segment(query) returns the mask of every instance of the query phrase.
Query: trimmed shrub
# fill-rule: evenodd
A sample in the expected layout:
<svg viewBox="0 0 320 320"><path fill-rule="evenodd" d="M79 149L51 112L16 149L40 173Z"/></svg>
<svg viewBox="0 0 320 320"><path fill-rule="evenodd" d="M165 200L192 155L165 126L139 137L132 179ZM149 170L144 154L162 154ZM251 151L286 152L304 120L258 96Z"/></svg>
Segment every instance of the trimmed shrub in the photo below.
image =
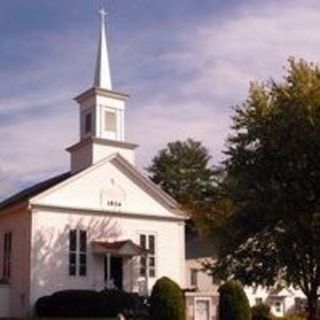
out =
<svg viewBox="0 0 320 320"><path fill-rule="evenodd" d="M119 312L123 313L124 311L131 310L135 309L136 301L135 294L128 293L123 291L115 290L105 290L101 292L108 309L107 316L116 316Z"/></svg>
<svg viewBox="0 0 320 320"><path fill-rule="evenodd" d="M135 320L149 320L149 310L148 299L136 293L132 293L132 297L134 301L134 308L132 309L127 309L127 311L123 313L126 319Z"/></svg>
<svg viewBox="0 0 320 320"><path fill-rule="evenodd" d="M260 303L251 308L251 310L252 320L272 320L273 318L273 317L270 311L270 307L266 304Z"/></svg>
<svg viewBox="0 0 320 320"><path fill-rule="evenodd" d="M65 290L54 293L50 296L46 296L38 299L35 306L35 312L37 316L42 317L115 317L118 313L134 308L134 299L130 293L114 290L99 292L87 290Z"/></svg>
<svg viewBox="0 0 320 320"><path fill-rule="evenodd" d="M298 315L292 314L294 315L289 315L282 317L275 317L272 319L277 320L305 320L307 317L299 315Z"/></svg>
<svg viewBox="0 0 320 320"><path fill-rule="evenodd" d="M220 297L219 298L219 316L220 320L251 320L251 314L250 309L249 302L245 293L241 285L234 281L228 281L219 288Z"/></svg>
<svg viewBox="0 0 320 320"><path fill-rule="evenodd" d="M185 320L185 302L184 295L179 285L167 277L163 277L157 281L153 288L152 293L150 299L150 320Z"/></svg>

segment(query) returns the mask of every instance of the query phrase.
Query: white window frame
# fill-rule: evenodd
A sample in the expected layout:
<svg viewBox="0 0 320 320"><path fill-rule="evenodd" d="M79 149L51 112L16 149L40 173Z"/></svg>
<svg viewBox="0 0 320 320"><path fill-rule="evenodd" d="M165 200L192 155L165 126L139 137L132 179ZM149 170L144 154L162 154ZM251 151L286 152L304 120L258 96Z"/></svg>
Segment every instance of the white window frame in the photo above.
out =
<svg viewBox="0 0 320 320"><path fill-rule="evenodd" d="M110 132L117 133L118 125L117 117L117 113L116 110L110 110L108 109L103 111L103 130L106 132ZM114 118L114 122L110 129L108 126L108 122L107 120L108 114L112 115Z"/></svg>
<svg viewBox="0 0 320 320"><path fill-rule="evenodd" d="M199 286L198 285L198 272L199 270L195 268L191 268L190 271L190 286L195 287ZM193 283L193 280L195 280L195 283ZM195 278L192 277L195 276Z"/></svg>
<svg viewBox="0 0 320 320"><path fill-rule="evenodd" d="M87 230L79 228L74 228L69 230L68 239L69 243L68 246L68 273L70 277L78 276L81 277L86 277L88 269L88 234ZM71 233L75 231L75 247L71 249ZM85 243L84 248L81 248L81 234L85 234ZM71 256L74 256L74 263L71 263ZM81 262L83 257L85 262ZM72 266L74 271L71 271Z"/></svg>
<svg viewBox="0 0 320 320"><path fill-rule="evenodd" d="M153 237L154 241L154 252L153 254L147 253L147 256L141 257L140 256L139 263L139 276L142 277L146 277L152 279L156 278L157 276L157 246L158 241L157 240L157 236L155 233L149 232L143 232L143 231L138 233L138 242L141 247L141 236L145 236L146 242L145 249L150 250L150 237ZM145 258L146 259L145 268L145 274L142 274L141 269L142 271L142 262ZM150 262L153 258L154 260L154 264L151 268L151 264Z"/></svg>

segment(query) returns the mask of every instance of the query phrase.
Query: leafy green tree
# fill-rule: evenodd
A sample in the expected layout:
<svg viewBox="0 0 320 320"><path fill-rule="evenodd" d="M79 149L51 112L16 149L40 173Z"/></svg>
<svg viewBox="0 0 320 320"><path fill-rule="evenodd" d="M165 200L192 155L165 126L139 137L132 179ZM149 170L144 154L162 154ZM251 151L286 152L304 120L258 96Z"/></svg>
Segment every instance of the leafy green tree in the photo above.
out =
<svg viewBox="0 0 320 320"><path fill-rule="evenodd" d="M215 274L228 278L231 274L245 284L255 284L270 285L283 281L288 284L301 289L308 299L308 320L318 319L318 304L320 280L320 68L316 65L290 59L287 73L281 82L270 81L262 84L252 84L247 99L241 106L237 106L233 118L233 135L228 139L227 156L224 163L225 179L221 187L221 197L231 203L224 219L219 220L220 224L214 226L213 231L219 230L224 237L219 256L213 270Z"/></svg>
<svg viewBox="0 0 320 320"><path fill-rule="evenodd" d="M152 163L147 169L151 179L176 200L192 217L198 215L197 220L200 224L201 213L207 212L201 208L210 203L216 189L216 185L215 180L217 173L210 163L211 157L208 150L200 142L189 139L185 141L175 141L167 144L166 148L160 150L156 156L152 159Z"/></svg>
<svg viewBox="0 0 320 320"><path fill-rule="evenodd" d="M219 320L251 320L251 315L250 308L248 299L243 289L240 284L234 281L228 281L222 285L219 289Z"/></svg>

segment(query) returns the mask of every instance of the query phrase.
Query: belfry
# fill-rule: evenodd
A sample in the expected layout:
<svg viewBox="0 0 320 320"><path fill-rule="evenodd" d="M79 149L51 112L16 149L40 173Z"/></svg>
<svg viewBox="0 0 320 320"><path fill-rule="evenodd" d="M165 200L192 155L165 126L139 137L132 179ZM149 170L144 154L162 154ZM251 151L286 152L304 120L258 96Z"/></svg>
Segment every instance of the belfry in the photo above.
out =
<svg viewBox="0 0 320 320"><path fill-rule="evenodd" d="M88 167L114 153L119 153L132 164L134 164L134 150L138 145L125 142L125 103L128 99L128 95L113 90L107 41L106 25L105 21L106 13L102 8L100 11L100 31L95 73L93 86L75 98L80 107L79 111L80 131L80 141L67 149L71 154L71 172L75 173Z"/></svg>

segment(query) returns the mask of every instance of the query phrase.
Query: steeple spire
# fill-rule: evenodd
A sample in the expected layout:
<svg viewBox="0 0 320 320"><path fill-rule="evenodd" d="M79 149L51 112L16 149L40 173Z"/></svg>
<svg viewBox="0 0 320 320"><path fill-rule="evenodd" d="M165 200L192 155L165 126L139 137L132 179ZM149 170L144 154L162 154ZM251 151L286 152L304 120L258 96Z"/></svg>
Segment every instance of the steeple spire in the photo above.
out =
<svg viewBox="0 0 320 320"><path fill-rule="evenodd" d="M95 74L94 84L95 86L103 89L112 90L112 86L111 77L109 57L108 52L106 35L105 18L107 14L103 6L99 12L100 16L100 33L98 49L96 65Z"/></svg>

